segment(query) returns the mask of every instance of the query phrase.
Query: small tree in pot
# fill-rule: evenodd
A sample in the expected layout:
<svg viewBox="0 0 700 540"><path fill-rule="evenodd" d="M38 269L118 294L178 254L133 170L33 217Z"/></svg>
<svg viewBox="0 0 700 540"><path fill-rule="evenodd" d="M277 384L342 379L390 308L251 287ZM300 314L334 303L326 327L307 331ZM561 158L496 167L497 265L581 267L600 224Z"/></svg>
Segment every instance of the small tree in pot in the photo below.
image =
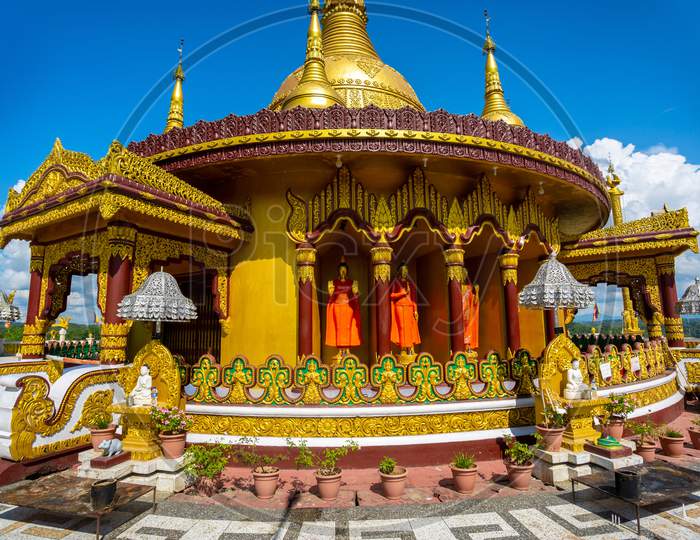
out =
<svg viewBox="0 0 700 540"><path fill-rule="evenodd" d="M474 488L476 479L477 467L473 456L461 452L454 455L450 467L452 472L455 490L460 493L471 493Z"/></svg>
<svg viewBox="0 0 700 540"><path fill-rule="evenodd" d="M152 407L150 414L153 423L158 432L163 456L168 459L176 459L180 457L184 454L186 441L186 433L193 423L184 412L176 407L169 408L163 407Z"/></svg>
<svg viewBox="0 0 700 540"><path fill-rule="evenodd" d="M254 481L254 489L257 497L261 499L269 499L273 497L276 491L279 478L279 468L274 465L287 458L286 454L275 454L273 455L260 453L257 448L257 439L253 438L244 437L239 440L239 445L233 452L233 456L235 460L251 468Z"/></svg>
<svg viewBox="0 0 700 540"><path fill-rule="evenodd" d="M689 434L692 444L695 449L700 449L700 419L692 420L692 425L688 429Z"/></svg>
<svg viewBox="0 0 700 540"><path fill-rule="evenodd" d="M97 414L93 420L93 422L90 426L90 437L92 446L94 450L99 450L99 445L105 440L110 440L115 438L116 426L111 424L111 414L104 411Z"/></svg>
<svg viewBox="0 0 700 540"><path fill-rule="evenodd" d="M201 445L195 444L188 447L185 453L185 471L193 479L193 486L198 493L207 496L211 496L220 491L223 484L221 476L231 457L231 448L222 444L212 445Z"/></svg>
<svg viewBox="0 0 700 540"><path fill-rule="evenodd" d="M678 457L683 455L684 443L684 437L682 433L674 429L667 427L660 437L660 441L663 452L668 456L673 457Z"/></svg>
<svg viewBox="0 0 700 540"><path fill-rule="evenodd" d="M342 471L338 466L338 461L349 453L359 450L359 446L354 441L349 440L341 447L320 449L317 453L311 450L303 438L297 445L289 438L287 442L289 449L296 449L298 452L294 462L298 468L306 468L317 467L315 475L320 498L329 501L336 500L341 485Z"/></svg>
<svg viewBox="0 0 700 540"><path fill-rule="evenodd" d="M534 433L535 445L530 445L517 441L513 436L505 436L504 439L506 446L505 454L507 458L506 464L510 485L515 489L524 491L528 490L535 457L534 448L541 448L542 438L539 433Z"/></svg>
<svg viewBox="0 0 700 540"><path fill-rule="evenodd" d="M638 440L636 442L636 453L642 457L645 462L651 462L655 461L655 456L656 446L655 442L659 434L659 427L648 419L644 422L631 422L628 426L633 433L638 436Z"/></svg>
<svg viewBox="0 0 700 540"><path fill-rule="evenodd" d="M608 415L608 420L605 428L607 435L611 436L619 440L623 436L625 420L630 413L634 411L635 405L632 398L624 394L616 395L612 393L609 397L610 401L603 406Z"/></svg>
<svg viewBox="0 0 700 540"><path fill-rule="evenodd" d="M549 405L544 407L542 414L543 420L542 424L537 424L536 428L538 433L542 436L544 450L552 452L556 452L560 451L564 431L568 421L568 415L565 408L550 406Z"/></svg>
<svg viewBox="0 0 700 540"><path fill-rule="evenodd" d="M405 489L407 473L405 468L397 465L394 459L384 456L379 464L379 470L383 491L386 498L393 500L401 498Z"/></svg>

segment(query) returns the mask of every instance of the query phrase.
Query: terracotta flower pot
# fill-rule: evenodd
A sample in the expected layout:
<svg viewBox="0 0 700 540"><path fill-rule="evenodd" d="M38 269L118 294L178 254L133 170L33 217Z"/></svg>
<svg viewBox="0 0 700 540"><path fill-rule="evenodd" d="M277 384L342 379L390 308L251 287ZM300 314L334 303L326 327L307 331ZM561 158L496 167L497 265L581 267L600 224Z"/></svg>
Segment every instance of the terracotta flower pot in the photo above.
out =
<svg viewBox="0 0 700 540"><path fill-rule="evenodd" d="M160 433L159 435L163 456L167 459L175 459L180 457L185 453L186 433L170 434Z"/></svg>
<svg viewBox="0 0 700 540"><path fill-rule="evenodd" d="M396 466L392 474L385 474L380 471L380 475L382 484L382 487L385 497L392 500L399 499L403 495L405 488L407 473L406 468Z"/></svg>
<svg viewBox="0 0 700 540"><path fill-rule="evenodd" d="M254 484L254 488L256 495L259 499L269 499L273 497L276 491L279 478L279 469L275 469L275 472L260 473L253 471Z"/></svg>
<svg viewBox="0 0 700 540"><path fill-rule="evenodd" d="M537 431L543 437L544 451L555 452L560 451L564 430L565 432L565 427L557 428L549 428L538 425L536 427Z"/></svg>
<svg viewBox="0 0 700 540"><path fill-rule="evenodd" d="M451 465L450 467L452 472L455 490L460 493L471 493L474 489L476 480L477 466L475 465L468 469L457 468Z"/></svg>
<svg viewBox="0 0 700 540"><path fill-rule="evenodd" d="M692 444L695 449L700 449L700 429L692 427L691 426L688 430L688 431Z"/></svg>
<svg viewBox="0 0 700 540"><path fill-rule="evenodd" d="M90 431L91 442L93 449L98 450L101 443L105 440L110 440L115 438L116 426L111 424L108 428L101 429L95 428L91 428Z"/></svg>
<svg viewBox="0 0 700 540"><path fill-rule="evenodd" d="M338 494L341 484L342 472L331 476L324 476L316 472L315 474L319 495L322 500L333 501L337 499Z"/></svg>
<svg viewBox="0 0 700 540"><path fill-rule="evenodd" d="M511 487L517 490L526 491L528 490L533 468L534 468L534 463L523 465L519 465L509 462L506 463L510 486Z"/></svg>
<svg viewBox="0 0 700 540"><path fill-rule="evenodd" d="M624 419L614 418L610 418L605 426L605 430L608 435L613 437L618 440L622 438L624 430Z"/></svg>
<svg viewBox="0 0 700 540"><path fill-rule="evenodd" d="M661 436L660 439L661 446L664 454L670 457L678 457L683 455L684 443L684 437L673 437Z"/></svg>
<svg viewBox="0 0 700 540"><path fill-rule="evenodd" d="M639 441L637 441L636 446L636 453L643 458L644 462L651 462L655 461L656 447L655 443L642 443Z"/></svg>

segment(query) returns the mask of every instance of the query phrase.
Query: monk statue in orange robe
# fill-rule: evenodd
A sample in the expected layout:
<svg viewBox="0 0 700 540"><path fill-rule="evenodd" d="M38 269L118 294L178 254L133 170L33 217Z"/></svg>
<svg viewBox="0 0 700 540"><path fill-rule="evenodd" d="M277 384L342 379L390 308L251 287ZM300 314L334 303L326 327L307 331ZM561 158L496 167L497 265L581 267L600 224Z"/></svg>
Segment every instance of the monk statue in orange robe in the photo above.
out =
<svg viewBox="0 0 700 540"><path fill-rule="evenodd" d="M465 269L465 282L462 286L463 314L465 350L470 350L477 349L479 345L479 285L473 285Z"/></svg>
<svg viewBox="0 0 700 540"><path fill-rule="evenodd" d="M406 264L402 263L399 268L399 274L392 282L390 289L391 312L392 316L391 323L391 342L401 348L403 354L414 355L414 346L421 342L418 325L417 293L415 285L408 279L408 268Z"/></svg>
<svg viewBox="0 0 700 540"><path fill-rule="evenodd" d="M343 260L338 267L338 277L328 283L329 300L327 306L325 344L339 349L339 358L350 353L348 348L361 345L360 314L358 292L358 283L348 278L348 266Z"/></svg>

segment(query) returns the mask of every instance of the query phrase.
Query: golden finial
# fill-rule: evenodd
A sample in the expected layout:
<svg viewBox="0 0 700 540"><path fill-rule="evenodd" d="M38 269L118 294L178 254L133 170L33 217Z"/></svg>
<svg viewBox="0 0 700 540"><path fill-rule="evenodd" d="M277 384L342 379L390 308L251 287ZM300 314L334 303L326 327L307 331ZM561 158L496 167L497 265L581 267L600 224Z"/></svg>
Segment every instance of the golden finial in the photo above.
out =
<svg viewBox="0 0 700 540"><path fill-rule="evenodd" d="M324 46L326 55L331 56L345 55L358 56L368 56L378 60L379 58L367 32L366 26L368 19L364 0L326 0L324 4L323 29Z"/></svg>
<svg viewBox="0 0 700 540"><path fill-rule="evenodd" d="M182 58L184 43L184 39L181 39L179 44L178 51L179 58L177 67L172 75L175 82L171 97L169 113L167 119L166 126L164 132L167 132L174 128L182 128L184 124L184 110L183 83L185 79L184 72L182 66Z"/></svg>
<svg viewBox="0 0 700 540"><path fill-rule="evenodd" d="M481 117L491 121L495 121L502 120L507 123L513 125L523 126L524 124L520 118L511 111L505 99L503 90L494 53L496 49L495 43L490 34L490 17L485 9L484 13L486 24L486 36L483 48L483 52L487 55L485 73L485 104Z"/></svg>
<svg viewBox="0 0 700 540"><path fill-rule="evenodd" d="M320 4L319 0L310 0L309 7L311 18L307 39L306 56L302 76L298 85L282 103L283 110L301 106L309 108L324 108L343 103L340 97L330 84L325 68L321 28L319 18Z"/></svg>
<svg viewBox="0 0 700 540"><path fill-rule="evenodd" d="M618 175L616 174L615 169L610 156L609 157L608 175L606 177L606 183L609 189L609 193L611 198L611 207L613 215L613 222L615 226L623 223L624 219L622 209L622 197L624 193L619 187L621 181Z"/></svg>

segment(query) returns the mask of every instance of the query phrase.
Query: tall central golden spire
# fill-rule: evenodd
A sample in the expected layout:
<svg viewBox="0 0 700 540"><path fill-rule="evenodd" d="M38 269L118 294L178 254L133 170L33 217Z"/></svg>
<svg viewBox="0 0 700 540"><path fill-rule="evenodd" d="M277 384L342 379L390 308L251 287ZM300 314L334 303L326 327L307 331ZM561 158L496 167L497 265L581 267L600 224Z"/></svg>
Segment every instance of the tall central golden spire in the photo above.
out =
<svg viewBox="0 0 700 540"><path fill-rule="evenodd" d="M323 30L324 51L327 56L344 55L361 55L379 59L367 32L366 25L368 19L364 0L326 0L324 7Z"/></svg>
<svg viewBox="0 0 700 540"><path fill-rule="evenodd" d="M182 128L184 124L184 110L183 83L185 78L182 66L182 57L184 41L182 38L178 48L179 59L177 67L172 75L175 82L171 97L169 113L167 118L166 125L164 132L167 132L174 128Z"/></svg>
<svg viewBox="0 0 700 540"><path fill-rule="evenodd" d="M490 32L490 17L485 9L484 13L486 20L486 37L483 50L487 57L485 71L485 104L481 117L491 121L495 121L502 120L507 123L513 125L523 126L524 124L520 118L511 111L505 99L503 90L494 53L496 49L495 43L491 37Z"/></svg>
<svg viewBox="0 0 700 540"><path fill-rule="evenodd" d="M289 109L299 106L310 108L326 108L336 104L343 104L341 98L333 88L328 79L325 68L324 52L321 28L318 13L321 9L319 0L311 0L309 6L311 17L307 40L306 57L301 78L297 86L282 103L282 109Z"/></svg>

